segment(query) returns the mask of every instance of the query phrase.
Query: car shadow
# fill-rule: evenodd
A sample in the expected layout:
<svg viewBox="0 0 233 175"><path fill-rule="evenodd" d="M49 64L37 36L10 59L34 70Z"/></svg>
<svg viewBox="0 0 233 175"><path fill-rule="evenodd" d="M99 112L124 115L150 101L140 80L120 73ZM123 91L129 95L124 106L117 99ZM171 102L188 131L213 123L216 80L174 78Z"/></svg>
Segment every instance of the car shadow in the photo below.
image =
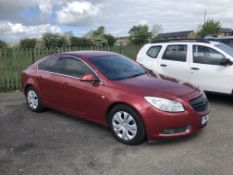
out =
<svg viewBox="0 0 233 175"><path fill-rule="evenodd" d="M81 123L82 124L87 125L91 127L94 127L100 129L100 128L105 130L108 131L108 130L110 131L109 127L104 125L102 125L92 121L90 121L86 119L81 118L81 117L68 114L54 109L46 109L48 113L49 112L56 115L56 116L66 120L77 122Z"/></svg>
<svg viewBox="0 0 233 175"><path fill-rule="evenodd" d="M207 97L210 103L218 104L227 105L233 106L233 96L229 95L219 94L208 92L206 92Z"/></svg>
<svg viewBox="0 0 233 175"><path fill-rule="evenodd" d="M193 134L188 136L174 138L168 139L157 140L153 141L149 141L148 144L148 145L155 146L169 145L174 144L182 144L186 142L190 142L191 141L196 139L194 138L198 138L201 134L203 132L204 132L202 128L201 130L200 130Z"/></svg>

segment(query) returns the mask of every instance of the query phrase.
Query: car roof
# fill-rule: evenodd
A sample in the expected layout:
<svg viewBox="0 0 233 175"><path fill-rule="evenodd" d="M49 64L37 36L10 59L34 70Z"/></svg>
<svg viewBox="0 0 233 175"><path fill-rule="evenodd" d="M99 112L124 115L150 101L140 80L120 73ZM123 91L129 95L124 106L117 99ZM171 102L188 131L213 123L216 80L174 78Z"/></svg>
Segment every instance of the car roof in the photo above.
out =
<svg viewBox="0 0 233 175"><path fill-rule="evenodd" d="M110 55L116 55L116 53L104 51L70 51L72 52L67 52L59 54L60 55L68 55L77 57L83 59L89 59L94 57L98 57Z"/></svg>

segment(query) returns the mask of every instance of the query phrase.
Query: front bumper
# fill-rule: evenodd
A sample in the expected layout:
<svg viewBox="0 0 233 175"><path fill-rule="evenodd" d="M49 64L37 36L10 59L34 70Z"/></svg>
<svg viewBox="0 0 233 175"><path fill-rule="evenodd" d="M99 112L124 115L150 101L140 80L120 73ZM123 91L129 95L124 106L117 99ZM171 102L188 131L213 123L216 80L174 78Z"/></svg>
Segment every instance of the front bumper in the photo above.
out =
<svg viewBox="0 0 233 175"><path fill-rule="evenodd" d="M170 113L161 111L150 105L147 106L143 113L143 118L146 129L147 134L147 138L149 141L152 140L156 140L172 138L186 136L190 135L194 133L200 129L206 126L208 121L203 124L202 123L202 117L207 116L210 111L209 106L207 111L203 113L200 113L194 110L187 102L191 99L196 98L194 97L200 96L200 92L196 93L183 97L181 98L183 99L176 99L184 104L185 110L184 112L176 113Z"/></svg>

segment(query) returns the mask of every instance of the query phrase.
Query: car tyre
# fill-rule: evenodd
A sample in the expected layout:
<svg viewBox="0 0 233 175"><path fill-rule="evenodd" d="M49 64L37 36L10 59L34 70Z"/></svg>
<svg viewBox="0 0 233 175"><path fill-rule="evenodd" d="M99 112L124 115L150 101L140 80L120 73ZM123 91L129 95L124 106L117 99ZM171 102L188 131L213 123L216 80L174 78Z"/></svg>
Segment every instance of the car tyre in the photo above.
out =
<svg viewBox="0 0 233 175"><path fill-rule="evenodd" d="M46 109L45 108L41 100L41 99L38 94L34 87L31 86L27 88L26 93L26 98L27 104L31 111L32 110L34 112L42 112Z"/></svg>
<svg viewBox="0 0 233 175"><path fill-rule="evenodd" d="M114 107L113 108L110 112L108 116L109 120L109 124L113 135L118 141L124 144L135 145L140 144L144 141L145 137L145 129L144 124L140 116L135 110L130 107L126 105L122 104L123 105L118 105Z"/></svg>

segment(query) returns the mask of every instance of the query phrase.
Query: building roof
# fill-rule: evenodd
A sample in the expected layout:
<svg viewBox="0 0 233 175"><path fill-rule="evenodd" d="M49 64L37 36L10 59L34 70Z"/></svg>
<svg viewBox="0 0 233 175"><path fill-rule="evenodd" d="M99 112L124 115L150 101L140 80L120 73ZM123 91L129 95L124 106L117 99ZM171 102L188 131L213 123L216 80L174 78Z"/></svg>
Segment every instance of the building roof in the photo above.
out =
<svg viewBox="0 0 233 175"><path fill-rule="evenodd" d="M115 39L120 40L129 39L129 37L127 36L123 36L125 37L118 37Z"/></svg>
<svg viewBox="0 0 233 175"><path fill-rule="evenodd" d="M220 30L218 31L225 33L232 33L233 30L230 28L220 28Z"/></svg>
<svg viewBox="0 0 233 175"><path fill-rule="evenodd" d="M191 30L190 31L186 31L174 32L166 33L162 33L157 36L157 38L166 38L181 37L186 37L191 33L195 31Z"/></svg>

